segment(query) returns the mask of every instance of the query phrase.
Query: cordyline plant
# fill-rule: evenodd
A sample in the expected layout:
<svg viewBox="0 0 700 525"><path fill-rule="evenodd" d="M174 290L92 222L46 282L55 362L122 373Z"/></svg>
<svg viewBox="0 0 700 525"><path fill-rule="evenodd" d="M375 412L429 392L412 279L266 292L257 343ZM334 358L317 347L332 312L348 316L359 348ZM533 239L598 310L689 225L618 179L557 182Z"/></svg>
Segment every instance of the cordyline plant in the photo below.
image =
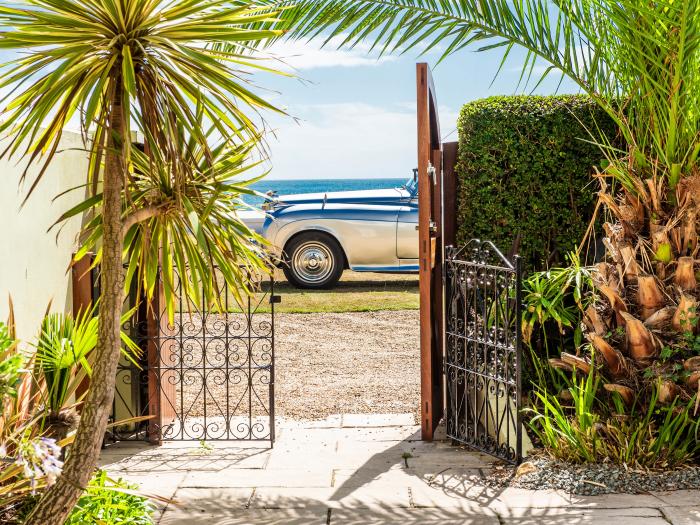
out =
<svg viewBox="0 0 700 525"><path fill-rule="evenodd" d="M700 343L698 337L698 266L700 215L699 123L700 115L700 0L667 0L651 2L623 0L300 0L277 27L294 28L297 37L341 37L344 46L370 40L380 52L441 49L446 56L474 43L480 51L502 49L502 67L513 47L526 49L521 78L537 85L553 71L570 78L617 122L628 149L619 151L592 133L610 161L597 176L601 184L600 198L606 212L605 237L607 261L597 266L592 274L597 301L585 313L589 349L597 351L605 389L628 406L641 403L650 406L651 393L658 390L658 402L668 405L690 403L700 388ZM553 364L571 370L588 371L592 362L585 352L581 355L565 355ZM541 76L535 66L544 62L548 66Z"/></svg>
<svg viewBox="0 0 700 525"><path fill-rule="evenodd" d="M82 206L67 215L94 208L97 212L89 225L88 241L99 248L96 262L101 265L101 294L98 335L91 386L84 404L79 427L62 475L46 493L26 523L40 525L62 524L93 473L112 404L117 364L120 356L120 318L125 297L125 259L130 263L127 277L137 279L147 293L154 291L159 257L189 268L193 280L210 284L215 278L215 264L221 264L223 277L235 288L242 287L239 263L265 264L251 241L255 236L239 220L234 211L224 216L219 201L226 190L235 194L238 187L224 180L221 169L233 176L242 150L233 143L248 144L260 137L252 116L273 107L247 87L245 72L262 66L246 57L248 48L280 34L276 30L256 29L256 25L275 23L269 5L246 1L197 0L27 0L21 4L0 1L0 48L21 51L20 57L3 66L0 87L12 90L6 97L0 131L10 137L4 156L20 154L43 167L29 185L35 188L58 149L64 125L73 117L79 121L86 140L90 163L86 179L89 197ZM132 141L134 132L144 137L144 153L136 153ZM223 148L210 148L212 128ZM172 302L172 287L166 287L167 301ZM222 50L222 43L232 46L229 51ZM204 286L211 294L216 286Z"/></svg>

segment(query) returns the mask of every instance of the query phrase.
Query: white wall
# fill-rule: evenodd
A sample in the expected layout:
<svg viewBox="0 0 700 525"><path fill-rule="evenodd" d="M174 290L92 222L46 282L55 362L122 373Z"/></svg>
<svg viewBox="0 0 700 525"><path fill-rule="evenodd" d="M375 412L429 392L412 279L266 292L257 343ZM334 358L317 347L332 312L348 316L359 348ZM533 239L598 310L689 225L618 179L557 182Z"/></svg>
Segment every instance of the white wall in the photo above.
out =
<svg viewBox="0 0 700 525"><path fill-rule="evenodd" d="M18 157L0 160L0 283L0 321L6 321L8 316L8 296L12 295L19 338L26 340L34 337L50 300L54 311L70 311L72 307L71 275L68 270L80 228L80 219L73 219L65 224L57 239L58 227L47 233L48 228L68 209L81 201L85 194L84 190L78 190L53 201L59 193L85 183L87 167L87 158L80 135L65 131L60 150L24 207L19 208L39 168L33 166L23 186L19 187L19 179L27 162ZM0 142L0 150L4 150L8 143L4 140Z"/></svg>

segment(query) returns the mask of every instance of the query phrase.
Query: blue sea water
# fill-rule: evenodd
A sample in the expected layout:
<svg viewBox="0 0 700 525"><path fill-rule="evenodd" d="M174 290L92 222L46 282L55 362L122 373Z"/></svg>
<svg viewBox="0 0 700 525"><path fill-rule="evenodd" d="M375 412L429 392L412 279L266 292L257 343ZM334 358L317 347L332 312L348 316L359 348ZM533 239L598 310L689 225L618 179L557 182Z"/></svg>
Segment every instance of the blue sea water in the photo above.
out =
<svg viewBox="0 0 700 525"><path fill-rule="evenodd" d="M281 180L265 179L253 185L254 189L262 193L266 193L269 191L274 191L281 195L308 193L380 189L402 187L407 181L407 179L384 178L368 178L366 179L337 179ZM262 199L251 197L244 198L248 203L258 205L262 204Z"/></svg>

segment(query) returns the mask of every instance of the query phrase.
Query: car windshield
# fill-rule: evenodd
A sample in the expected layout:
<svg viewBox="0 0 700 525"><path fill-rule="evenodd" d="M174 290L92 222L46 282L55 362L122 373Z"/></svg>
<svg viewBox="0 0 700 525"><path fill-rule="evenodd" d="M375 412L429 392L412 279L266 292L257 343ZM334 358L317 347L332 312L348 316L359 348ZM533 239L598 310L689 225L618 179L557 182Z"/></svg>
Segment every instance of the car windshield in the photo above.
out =
<svg viewBox="0 0 700 525"><path fill-rule="evenodd" d="M417 180L415 177L411 177L404 186L404 187L409 193L414 194L416 193L417 187Z"/></svg>

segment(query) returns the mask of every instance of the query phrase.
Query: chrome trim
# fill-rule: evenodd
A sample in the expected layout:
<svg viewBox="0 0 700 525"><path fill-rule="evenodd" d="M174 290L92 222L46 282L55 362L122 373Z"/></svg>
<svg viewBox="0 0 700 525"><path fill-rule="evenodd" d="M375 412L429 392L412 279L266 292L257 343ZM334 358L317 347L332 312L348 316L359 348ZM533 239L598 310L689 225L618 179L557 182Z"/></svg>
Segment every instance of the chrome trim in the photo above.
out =
<svg viewBox="0 0 700 525"><path fill-rule="evenodd" d="M418 264L411 265L387 266L354 266L350 268L356 272L366 272L389 273L403 273L418 272L420 268Z"/></svg>

